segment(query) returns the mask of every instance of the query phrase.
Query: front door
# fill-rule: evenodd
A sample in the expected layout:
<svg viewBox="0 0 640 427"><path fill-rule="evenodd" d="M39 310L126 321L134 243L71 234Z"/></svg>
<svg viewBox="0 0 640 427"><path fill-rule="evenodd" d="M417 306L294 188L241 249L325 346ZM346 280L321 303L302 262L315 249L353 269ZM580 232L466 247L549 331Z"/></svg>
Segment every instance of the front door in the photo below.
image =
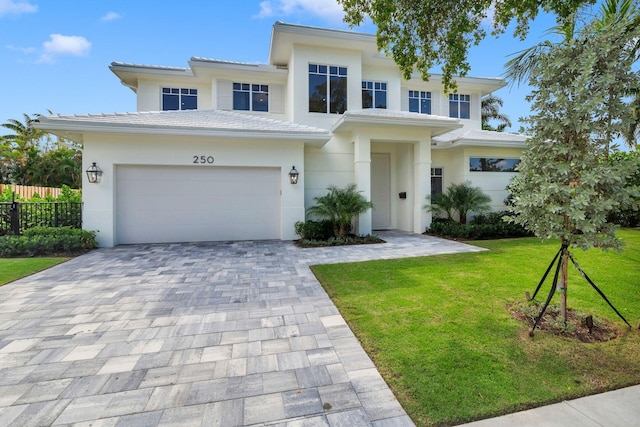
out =
<svg viewBox="0 0 640 427"><path fill-rule="evenodd" d="M391 227L391 194L390 171L390 154L386 153L371 153L371 196L374 207L372 214L372 229L387 229Z"/></svg>

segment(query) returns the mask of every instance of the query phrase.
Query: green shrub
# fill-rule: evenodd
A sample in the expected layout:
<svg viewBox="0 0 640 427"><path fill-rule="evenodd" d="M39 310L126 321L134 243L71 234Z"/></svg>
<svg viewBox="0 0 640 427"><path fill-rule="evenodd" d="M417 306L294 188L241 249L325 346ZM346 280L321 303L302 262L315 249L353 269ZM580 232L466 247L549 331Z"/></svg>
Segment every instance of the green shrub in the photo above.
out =
<svg viewBox="0 0 640 427"><path fill-rule="evenodd" d="M96 231L89 231L67 227L35 227L24 231L23 236L4 236L0 237L0 257L33 256L48 255L66 253L64 254L84 252L97 247L95 237Z"/></svg>
<svg viewBox="0 0 640 427"><path fill-rule="evenodd" d="M302 240L319 241L326 241L334 235L332 222L328 220L316 221L310 220L305 222L299 221L295 223L295 232Z"/></svg>
<svg viewBox="0 0 640 427"><path fill-rule="evenodd" d="M489 239L531 236L531 234L520 225L506 222L501 219L507 212L492 212L492 213L476 215L469 224L464 224L442 219L434 219L428 231L429 232L443 237L476 240L485 240Z"/></svg>

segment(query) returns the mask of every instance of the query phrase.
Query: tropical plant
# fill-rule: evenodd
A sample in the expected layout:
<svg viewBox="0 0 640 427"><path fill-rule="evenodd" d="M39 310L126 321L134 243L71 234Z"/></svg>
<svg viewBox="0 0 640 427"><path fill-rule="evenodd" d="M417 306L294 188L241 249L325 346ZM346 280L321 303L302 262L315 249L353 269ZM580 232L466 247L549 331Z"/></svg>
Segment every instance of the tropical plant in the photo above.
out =
<svg viewBox="0 0 640 427"><path fill-rule="evenodd" d="M14 133L0 137L0 182L12 182L17 184L56 187L67 185L74 188L79 188L81 184L81 146L61 139L54 140L50 134L38 129L34 125L38 122L39 114L30 115L24 114L23 122L15 119L11 119L0 125Z"/></svg>
<svg viewBox="0 0 640 427"><path fill-rule="evenodd" d="M320 219L326 219L332 222L334 234L336 238L345 239L351 231L351 226L355 217L374 207L372 202L368 201L357 189L356 184L350 184L343 188L339 188L332 185L327 188L328 194L314 198L316 204L307 210L308 214Z"/></svg>
<svg viewBox="0 0 640 427"><path fill-rule="evenodd" d="M491 198L482 191L481 188L472 186L470 182L468 181L462 183L453 183L442 193L438 193L431 196L427 196L427 200L430 200L430 204L423 205L425 210L433 212L437 215L445 215L449 221L453 221L453 216L457 213L460 224L466 224L468 215L473 212L476 213L487 212L491 210Z"/></svg>
<svg viewBox="0 0 640 427"><path fill-rule="evenodd" d="M512 84L520 84L529 80L533 69L538 65L542 57L558 46L566 46L576 38L576 32L580 29L578 23L581 17L577 12L560 24L549 29L547 33L559 39L556 43L549 40L545 40L535 45L511 55L511 59L505 64L504 77ZM628 34L633 34L640 26L640 14L637 0L607 0L602 3L598 16L592 23L595 31L601 31L606 30L608 26L624 22L622 31L629 41L629 53L633 58L635 63L640 57L640 40L635 40ZM624 139L629 148L635 148L640 134L640 93L632 88L622 86L619 88L633 100L628 104L633 112L626 123L626 128L622 131L620 136Z"/></svg>
<svg viewBox="0 0 640 427"><path fill-rule="evenodd" d="M492 131L503 132L506 127L510 127L512 124L508 116L499 112L499 108L503 106L503 101L500 97L490 94L482 98L481 105L481 117L482 129ZM490 122L495 120L499 123L496 127L492 126Z"/></svg>
<svg viewBox="0 0 640 427"><path fill-rule="evenodd" d="M528 98L532 105L532 115L522 120L527 124L528 146L518 166L519 173L510 186L513 196L513 214L507 217L510 221L521 224L542 239L558 238L562 241L561 270L563 313L566 320L566 297L569 247L613 249L620 250L622 243L616 237L615 226L606 220L611 212L638 203L640 187L626 184L640 166L637 161L621 162L609 162L609 155L615 147L615 139L623 134L625 126L630 120L628 90L640 90L640 76L632 69L637 57L636 39L640 38L640 26L631 26L629 20L634 17L622 17L603 25L602 21L593 22L580 30L577 36L557 45L550 46L548 51L542 53L531 70L530 83L535 89Z"/></svg>

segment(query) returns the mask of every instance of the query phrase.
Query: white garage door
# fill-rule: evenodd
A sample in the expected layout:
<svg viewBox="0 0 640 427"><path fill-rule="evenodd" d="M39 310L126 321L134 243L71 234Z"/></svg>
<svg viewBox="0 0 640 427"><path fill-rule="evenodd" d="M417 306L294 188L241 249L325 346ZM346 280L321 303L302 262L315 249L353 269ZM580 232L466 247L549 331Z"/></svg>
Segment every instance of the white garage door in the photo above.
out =
<svg viewBox="0 0 640 427"><path fill-rule="evenodd" d="M205 167L135 166L119 166L117 170L116 201L116 238L118 244L272 239L280 239L280 168Z"/></svg>

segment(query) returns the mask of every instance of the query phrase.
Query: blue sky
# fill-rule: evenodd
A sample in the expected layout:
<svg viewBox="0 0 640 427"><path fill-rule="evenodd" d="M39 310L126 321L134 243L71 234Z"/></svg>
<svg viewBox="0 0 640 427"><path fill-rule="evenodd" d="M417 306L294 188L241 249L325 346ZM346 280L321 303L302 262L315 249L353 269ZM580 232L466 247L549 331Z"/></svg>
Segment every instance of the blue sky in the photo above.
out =
<svg viewBox="0 0 640 427"><path fill-rule="evenodd" d="M193 56L257 63L267 63L271 30L275 21L332 28L349 29L342 21L342 11L334 0L185 0L180 2L160 0L0 0L0 124L11 118L21 119L23 113L45 113L50 110L57 114L73 114L136 111L135 94L120 83L107 67L114 61L186 67L188 59ZM552 17L543 16L533 23L528 40L521 42L507 33L496 39L490 36L477 47L473 48L470 55L471 76L498 77L502 74L506 55L518 51L542 40L546 30L554 24ZM525 98L529 88L500 89L496 94L505 100L502 112L510 116L514 124L511 130L517 131L519 127L517 119L529 113ZM353 30L361 32L374 33L376 28L370 25Z"/></svg>

